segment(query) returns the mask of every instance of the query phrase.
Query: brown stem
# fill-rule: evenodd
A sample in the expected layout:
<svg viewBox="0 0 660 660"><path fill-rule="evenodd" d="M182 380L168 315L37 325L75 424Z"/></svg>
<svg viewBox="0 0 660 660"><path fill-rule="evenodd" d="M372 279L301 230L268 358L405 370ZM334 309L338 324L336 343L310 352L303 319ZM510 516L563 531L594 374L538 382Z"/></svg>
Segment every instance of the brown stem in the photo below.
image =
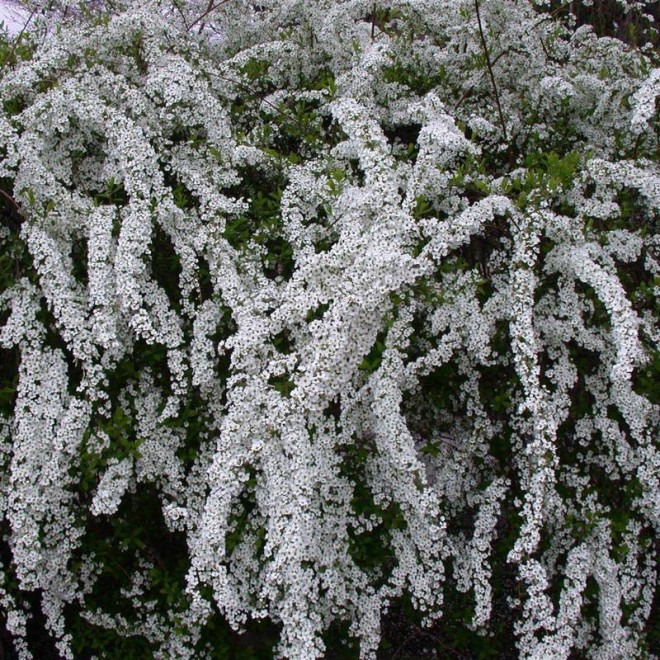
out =
<svg viewBox="0 0 660 660"><path fill-rule="evenodd" d="M194 21L188 27L188 31L191 29L217 8L223 4L224 4L229 0L221 0L214 4L212 0L210 0L206 10Z"/></svg>
<svg viewBox="0 0 660 660"><path fill-rule="evenodd" d="M0 194L11 203L21 216L23 216L22 211L20 207L13 197L4 191L5 190L0 189Z"/></svg>
<svg viewBox="0 0 660 660"><path fill-rule="evenodd" d="M13 41L11 50L10 55L11 60L15 54L16 49L21 40L23 35L32 19L37 11L37 6L31 12L22 28L19 33Z"/></svg>
<svg viewBox="0 0 660 660"><path fill-rule="evenodd" d="M277 112L283 118L293 121L305 134L310 135L307 127L295 117L289 117L277 106L271 102L255 93L249 86L234 78L220 74L215 72L207 71L208 74L227 81L236 85L241 89L250 93Z"/></svg>
<svg viewBox="0 0 660 660"><path fill-rule="evenodd" d="M188 25L187 20L184 13L183 12L181 7L178 2L174 2L173 4L176 9L181 17L183 21L183 23L187 31L190 29Z"/></svg>
<svg viewBox="0 0 660 660"><path fill-rule="evenodd" d="M483 29L480 15L479 0L475 0L475 7L477 18L480 37L492 86L495 100L505 140L508 140L506 125L500 102L498 90L494 76L492 64L489 53Z"/></svg>

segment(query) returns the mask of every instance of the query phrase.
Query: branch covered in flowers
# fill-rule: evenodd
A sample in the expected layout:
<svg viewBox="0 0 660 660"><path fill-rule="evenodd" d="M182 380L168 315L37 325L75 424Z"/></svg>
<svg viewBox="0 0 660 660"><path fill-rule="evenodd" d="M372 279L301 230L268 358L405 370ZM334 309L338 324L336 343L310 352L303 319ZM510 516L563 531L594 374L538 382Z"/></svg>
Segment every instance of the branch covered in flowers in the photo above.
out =
<svg viewBox="0 0 660 660"><path fill-rule="evenodd" d="M239 632L264 619L279 628L275 656L299 660L327 657L332 628L343 623L363 658L377 657L384 614L406 600L429 631L460 625L470 640L512 636L520 658L646 658L656 588L660 507L658 300L660 272L659 72L653 49L603 36L539 1L295 2L174 2L149 0L36 25L31 48L8 51L0 85L0 182L3 210L0 436L0 527L3 543L0 601L19 658L31 658L28 621L39 610L62 658L95 650L93 630L140 642L156 658L218 658L219 620ZM621 2L641 22L646 4Z"/></svg>

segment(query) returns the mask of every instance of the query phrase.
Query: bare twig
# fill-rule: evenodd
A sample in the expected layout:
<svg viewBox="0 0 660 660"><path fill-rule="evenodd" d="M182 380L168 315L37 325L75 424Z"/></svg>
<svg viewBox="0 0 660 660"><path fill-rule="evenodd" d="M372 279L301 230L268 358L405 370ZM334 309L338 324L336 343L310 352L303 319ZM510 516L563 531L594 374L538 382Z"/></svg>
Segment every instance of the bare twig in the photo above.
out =
<svg viewBox="0 0 660 660"><path fill-rule="evenodd" d="M475 88L477 83L480 82L485 72L480 72L477 80L474 85L465 90L454 107L455 111L459 109L467 98L474 93ZM516 48L510 47L503 50L496 56L491 60L491 65L494 66L497 61L502 57L512 52L518 52Z"/></svg>
<svg viewBox="0 0 660 660"><path fill-rule="evenodd" d="M492 64L489 53L483 29L480 15L479 0L475 0L475 7L477 18L480 37L492 86L495 100L505 140L508 140L506 125L500 102L498 90L494 76Z"/></svg>
<svg viewBox="0 0 660 660"><path fill-rule="evenodd" d="M212 10L213 6L213 0L209 0L206 10L206 15ZM198 35L201 35L203 31L205 24L205 22L201 22L199 25Z"/></svg>
<svg viewBox="0 0 660 660"><path fill-rule="evenodd" d="M4 191L5 190L0 189L0 194L12 204L18 213L22 216L23 216L22 210L21 209L19 205L14 199L13 197Z"/></svg>
<svg viewBox="0 0 660 660"><path fill-rule="evenodd" d="M31 12L28 17L25 23L19 33L13 41L12 46L10 53L10 59L13 59L17 47L21 40L23 35L32 19L37 11L37 6Z"/></svg>
<svg viewBox="0 0 660 660"><path fill-rule="evenodd" d="M190 29L188 25L187 20L183 11L181 7L178 2L174 2L173 4L175 8L178 12L181 17L186 30L187 31Z"/></svg>
<svg viewBox="0 0 660 660"><path fill-rule="evenodd" d="M219 2L215 3L211 0L210 0L206 10L194 21L187 27L188 31L192 29L196 25L202 21L212 12L225 3L229 0L219 0Z"/></svg>
<svg viewBox="0 0 660 660"><path fill-rule="evenodd" d="M306 126L295 117L286 115L284 111L273 103L254 92L249 86L234 78L210 71L206 71L206 73L234 84L244 91L248 92L255 97L260 99L261 102L269 106L276 111L279 115L285 119L292 121L302 130L304 134L310 135L311 134L307 126Z"/></svg>

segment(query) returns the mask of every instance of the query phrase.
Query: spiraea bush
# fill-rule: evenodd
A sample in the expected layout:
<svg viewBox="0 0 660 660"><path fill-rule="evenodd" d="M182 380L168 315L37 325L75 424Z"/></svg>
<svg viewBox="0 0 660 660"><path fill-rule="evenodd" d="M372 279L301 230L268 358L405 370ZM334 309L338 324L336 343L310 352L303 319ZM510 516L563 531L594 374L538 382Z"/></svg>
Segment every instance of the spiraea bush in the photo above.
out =
<svg viewBox="0 0 660 660"><path fill-rule="evenodd" d="M8 654L44 658L47 636L61 658L384 658L406 652L393 629L422 642L424 657L648 659L658 652L656 588L660 523L660 366L658 300L660 289L660 79L651 2L609 2L616 25L589 19L589 4L516 0L266 0L142 1L72 12L34 9L28 31L0 46L1 331L0 446L1 615Z"/></svg>

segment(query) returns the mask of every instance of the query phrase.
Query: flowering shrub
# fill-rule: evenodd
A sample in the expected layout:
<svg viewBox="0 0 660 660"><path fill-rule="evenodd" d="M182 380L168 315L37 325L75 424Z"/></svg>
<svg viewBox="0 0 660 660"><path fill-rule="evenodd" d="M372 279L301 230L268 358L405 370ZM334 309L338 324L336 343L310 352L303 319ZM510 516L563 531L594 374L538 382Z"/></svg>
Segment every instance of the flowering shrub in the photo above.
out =
<svg viewBox="0 0 660 660"><path fill-rule="evenodd" d="M32 658L34 619L42 620L61 657L226 658L235 632L269 621L264 638L277 636L274 657L304 660L352 652L341 644L356 639L361 659L377 656L385 612L406 611L411 626L426 626L434 647L486 658L514 653L521 658L644 658L658 650L648 624L654 615L660 523L659 383L660 73L653 49L602 36L540 0L458 0L190 2L143 0L110 12L34 22L32 36L2 46L0 165L3 212L1 267L0 526L2 538L0 601L18 658ZM619 0L620 11L643 25L646 3Z"/></svg>

